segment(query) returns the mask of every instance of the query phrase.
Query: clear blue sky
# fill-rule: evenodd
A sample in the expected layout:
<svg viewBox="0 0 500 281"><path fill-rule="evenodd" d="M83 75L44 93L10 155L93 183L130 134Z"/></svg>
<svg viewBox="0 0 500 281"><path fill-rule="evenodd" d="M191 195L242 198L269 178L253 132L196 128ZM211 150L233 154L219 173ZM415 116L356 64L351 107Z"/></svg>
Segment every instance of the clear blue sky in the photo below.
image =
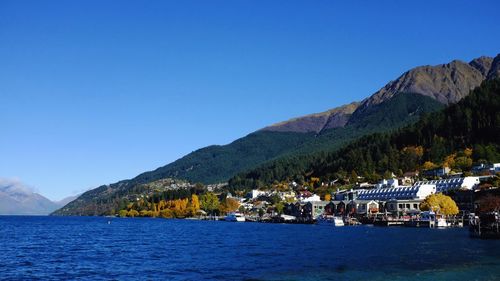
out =
<svg viewBox="0 0 500 281"><path fill-rule="evenodd" d="M41 1L0 1L0 178L17 178L51 199L60 199L78 191L128 178L171 162L196 149L213 144L225 144L267 125L293 117L326 110L368 96L406 70L419 65L444 63L454 59L470 60L481 55L495 55L500 52L499 1L343 1L205 1Z"/></svg>

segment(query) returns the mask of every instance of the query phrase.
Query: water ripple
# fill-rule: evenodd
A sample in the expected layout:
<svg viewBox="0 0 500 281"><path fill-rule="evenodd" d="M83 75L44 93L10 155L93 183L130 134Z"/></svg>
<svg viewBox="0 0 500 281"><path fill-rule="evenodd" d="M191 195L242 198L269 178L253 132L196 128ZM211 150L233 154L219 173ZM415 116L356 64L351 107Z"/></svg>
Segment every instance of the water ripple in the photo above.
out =
<svg viewBox="0 0 500 281"><path fill-rule="evenodd" d="M216 280L358 280L362 279L383 280L387 279L400 280L412 279L417 280L475 280L495 280L500 268L500 241L471 240L465 229L452 229L439 231L427 229L357 227L332 228L309 225L293 225L150 219L129 219L85 217L16 217L0 216L0 280Z"/></svg>

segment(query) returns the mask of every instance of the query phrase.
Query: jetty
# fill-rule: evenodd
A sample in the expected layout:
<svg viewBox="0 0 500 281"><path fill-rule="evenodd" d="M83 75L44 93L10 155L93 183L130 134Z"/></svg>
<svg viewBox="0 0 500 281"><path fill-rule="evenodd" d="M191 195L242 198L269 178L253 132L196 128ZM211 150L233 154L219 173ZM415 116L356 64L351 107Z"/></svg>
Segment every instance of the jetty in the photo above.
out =
<svg viewBox="0 0 500 281"><path fill-rule="evenodd" d="M499 212L491 212L489 213L483 214L479 216L475 216L470 222L469 227L470 232L472 237L476 238L487 239L500 239L500 216Z"/></svg>

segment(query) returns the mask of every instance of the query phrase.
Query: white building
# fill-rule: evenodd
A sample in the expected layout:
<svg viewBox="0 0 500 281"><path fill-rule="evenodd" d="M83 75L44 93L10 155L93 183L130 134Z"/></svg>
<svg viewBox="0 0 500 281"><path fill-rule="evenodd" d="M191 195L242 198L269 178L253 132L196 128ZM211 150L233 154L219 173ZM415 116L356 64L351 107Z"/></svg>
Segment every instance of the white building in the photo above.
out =
<svg viewBox="0 0 500 281"><path fill-rule="evenodd" d="M472 172L476 173L474 174L479 174L488 173L493 175L499 172L500 172L500 163L486 164L482 163L472 167Z"/></svg>
<svg viewBox="0 0 500 281"><path fill-rule="evenodd" d="M312 195L312 196L302 199L301 202L314 202L321 201L320 196L319 196L315 194Z"/></svg>
<svg viewBox="0 0 500 281"><path fill-rule="evenodd" d="M500 172L500 163L493 163L491 166L491 170L496 173L496 172Z"/></svg>
<svg viewBox="0 0 500 281"><path fill-rule="evenodd" d="M430 185L436 185L436 192L446 192L452 190L465 189L470 190L480 184L479 177L462 177L460 178L452 178L439 180L423 181L418 182L413 186Z"/></svg>
<svg viewBox="0 0 500 281"><path fill-rule="evenodd" d="M399 215L404 213L408 214L413 213L420 213L420 204L422 200L389 200L386 204L386 208L387 212L389 212L395 215Z"/></svg>
<svg viewBox="0 0 500 281"><path fill-rule="evenodd" d="M419 199L423 200L426 197L431 194L436 193L436 185L428 184L423 184L416 186L406 187L383 188L367 190L360 190L357 195L357 199L362 200L379 200L384 201L394 199L402 200L405 199Z"/></svg>
<svg viewBox="0 0 500 281"><path fill-rule="evenodd" d="M266 193L267 192L257 190L253 190L249 193L249 197L252 199L254 199L262 195L265 195Z"/></svg>

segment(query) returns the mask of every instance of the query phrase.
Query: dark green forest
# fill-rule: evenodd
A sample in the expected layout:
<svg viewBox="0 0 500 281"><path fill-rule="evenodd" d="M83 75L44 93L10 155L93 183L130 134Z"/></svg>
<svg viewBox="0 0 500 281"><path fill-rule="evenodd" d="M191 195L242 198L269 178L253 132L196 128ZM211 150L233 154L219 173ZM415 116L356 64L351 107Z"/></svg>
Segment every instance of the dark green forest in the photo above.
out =
<svg viewBox="0 0 500 281"><path fill-rule="evenodd" d="M324 131L319 134L309 133L278 132L258 131L224 146L211 146L195 151L172 163L149 172L144 173L130 180L125 180L109 185L104 185L84 193L80 197L54 213L68 215L92 215L107 214L118 205L122 198L132 194L146 193L145 185L158 180L170 178L183 179L194 183L198 182L206 184L226 181L237 174L254 169L265 163L281 163L300 157L305 160L309 155L325 154L335 151L352 141L364 135L376 132L387 132L416 121L421 115L441 109L443 105L432 99L422 95L404 93L376 106L359 116L354 116L345 127ZM262 184L260 180L250 179L237 183L238 188L251 187ZM289 162L287 174L300 175L294 162ZM270 182L274 174L266 181Z"/></svg>
<svg viewBox="0 0 500 281"><path fill-rule="evenodd" d="M425 165L441 166L446 161L454 160L456 168L466 170L474 162L500 162L500 83L498 79L484 82L481 86L475 89L466 97L456 104L452 104L444 110L424 115L415 123L390 133L376 133L365 136L336 151L325 151L308 154L295 155L282 158L245 173L240 173L229 181L231 189L239 189L256 188L277 181L301 179L309 177L318 177L324 180L331 180L352 173L374 179L388 171L396 173L419 170ZM382 115L377 122L385 122Z"/></svg>
<svg viewBox="0 0 500 281"><path fill-rule="evenodd" d="M443 105L428 97L417 94L402 93L381 104L374 106L357 116L353 115L346 127L333 129L316 134L290 133L258 131L225 146L210 146L196 151L172 163L153 171L144 173L132 179L98 187L83 194L76 200L59 210L54 214L107 214L126 195L143 193L144 185L159 180L169 178L183 179L191 182L212 183L230 180L230 190L255 188L270 184L275 181L302 179L314 176L325 180L337 178L339 173L355 172L373 179L377 179L377 174L385 171L412 170L424 159L432 159L437 162L442 155L446 155L450 150L448 141L433 135L432 141L438 146L433 147L430 153L426 150L426 156L411 161L411 148L401 153L400 142L417 143L417 138L423 138L427 134L407 133L407 137L402 133L413 127L402 130L397 129L416 122L421 116L441 109ZM497 150L495 146L480 145L473 151L487 155L477 158L494 159ZM414 127L426 124L427 118L440 120L439 115L426 117ZM399 137L405 139L393 144L395 136L388 133L395 131ZM471 120L482 118L468 113ZM348 144L366 135L370 135L352 144Z"/></svg>
<svg viewBox="0 0 500 281"><path fill-rule="evenodd" d="M177 178L187 180L191 182L201 182L205 184L224 182L240 172L255 168L262 164L282 157L324 151L330 151L338 149L349 142L369 133L388 131L415 122L423 114L441 109L444 105L428 97L417 94L404 93L396 96L388 101L373 107L359 116L354 116L345 127L327 130L318 134L310 133L282 132L259 131L250 134L227 145L214 145L197 150L174 162L150 172L144 173L133 179L130 184L145 183L164 178Z"/></svg>

